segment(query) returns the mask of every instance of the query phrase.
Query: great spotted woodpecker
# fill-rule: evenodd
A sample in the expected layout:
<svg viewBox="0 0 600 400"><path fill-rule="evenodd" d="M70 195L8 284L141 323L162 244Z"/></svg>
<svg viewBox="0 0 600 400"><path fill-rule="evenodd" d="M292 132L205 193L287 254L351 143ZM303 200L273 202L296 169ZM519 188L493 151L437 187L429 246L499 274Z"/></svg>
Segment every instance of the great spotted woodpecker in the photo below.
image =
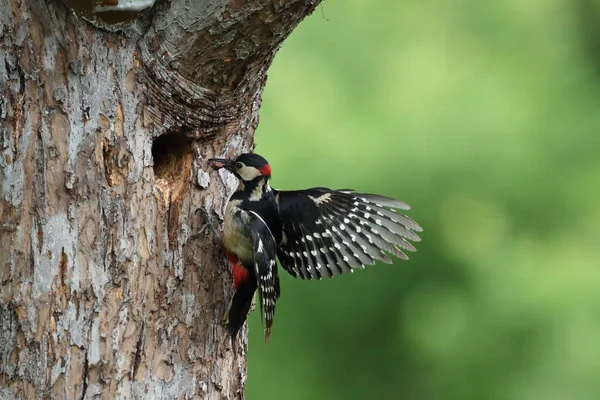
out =
<svg viewBox="0 0 600 400"><path fill-rule="evenodd" d="M276 302L280 295L280 286L276 262L277 257L282 267L294 277L305 279L319 279L343 274L373 263L377 260L392 263L386 252L402 259L408 259L404 251L416 251L409 241L418 242L420 238L416 233L423 229L410 218L395 211L411 209L406 203L379 195L359 193L352 190L333 190L325 188L315 188L293 191L281 191L270 188L271 168L266 160L257 154L245 153L235 159L213 158L208 161L216 169L225 168L237 177L239 185L227 204L224 220L223 242L227 255L232 263L235 292L226 314L227 327L233 341L242 326L251 307L254 292L258 289L261 312L265 326L265 340L269 341Z"/></svg>

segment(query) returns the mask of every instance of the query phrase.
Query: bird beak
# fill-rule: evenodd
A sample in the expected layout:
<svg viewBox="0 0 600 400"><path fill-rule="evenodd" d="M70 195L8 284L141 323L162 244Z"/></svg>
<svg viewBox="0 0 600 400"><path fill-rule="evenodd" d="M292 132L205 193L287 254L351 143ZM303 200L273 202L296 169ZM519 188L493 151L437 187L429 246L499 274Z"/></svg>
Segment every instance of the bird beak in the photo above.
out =
<svg viewBox="0 0 600 400"><path fill-rule="evenodd" d="M219 169L224 168L230 171L234 171L234 161L229 159L223 158L213 158L208 160L209 164L215 169Z"/></svg>

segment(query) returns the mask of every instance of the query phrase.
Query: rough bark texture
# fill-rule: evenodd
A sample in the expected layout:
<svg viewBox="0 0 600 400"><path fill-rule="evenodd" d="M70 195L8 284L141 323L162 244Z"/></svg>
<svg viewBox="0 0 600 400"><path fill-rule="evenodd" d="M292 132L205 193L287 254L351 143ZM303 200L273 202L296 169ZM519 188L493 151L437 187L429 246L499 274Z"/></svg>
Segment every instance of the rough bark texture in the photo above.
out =
<svg viewBox="0 0 600 400"><path fill-rule="evenodd" d="M207 170L205 159L215 155L232 155L251 148L266 71L282 40L320 0L166 0L147 10L131 12L116 21L134 20L113 33L97 26L110 27L111 18L94 18L88 4L38 0L0 0L0 398L242 398L246 376L246 334L233 349L220 320L232 291L230 271L213 236L198 231L209 218L219 223L225 201L235 186L227 177Z"/></svg>

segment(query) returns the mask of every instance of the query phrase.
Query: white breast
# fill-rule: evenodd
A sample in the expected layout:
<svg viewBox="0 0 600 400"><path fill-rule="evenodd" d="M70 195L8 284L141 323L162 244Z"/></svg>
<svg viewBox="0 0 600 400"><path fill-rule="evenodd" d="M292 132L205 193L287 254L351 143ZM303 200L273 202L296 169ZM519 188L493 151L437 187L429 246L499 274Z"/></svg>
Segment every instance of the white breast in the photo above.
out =
<svg viewBox="0 0 600 400"><path fill-rule="evenodd" d="M223 243L226 249L231 253L235 255L243 262L253 262L253 250L249 231L244 224L247 220L244 210L240 210L237 206L241 202L238 200L230 201L226 208L224 223Z"/></svg>

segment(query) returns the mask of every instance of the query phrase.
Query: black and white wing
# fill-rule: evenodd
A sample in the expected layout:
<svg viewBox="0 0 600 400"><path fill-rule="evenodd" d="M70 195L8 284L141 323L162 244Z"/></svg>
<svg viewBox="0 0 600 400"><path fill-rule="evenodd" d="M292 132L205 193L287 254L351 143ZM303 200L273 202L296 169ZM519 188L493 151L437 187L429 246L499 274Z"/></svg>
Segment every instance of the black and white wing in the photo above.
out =
<svg viewBox="0 0 600 400"><path fill-rule="evenodd" d="M372 264L377 260L392 263L386 252L403 259L408 259L405 251L416 251L411 242L420 242L420 237L415 233L423 230L415 221L404 215L399 213L395 209L409 210L410 206L400 201L379 195L358 193L350 190L331 190L324 187L298 191L277 191L276 196L283 225L283 237L278 250L278 256L281 264L292 276L304 279L316 279L338 275Z"/></svg>
<svg viewBox="0 0 600 400"><path fill-rule="evenodd" d="M260 301L261 317L264 321L265 327L265 340L268 341L270 336L275 310L276 302L280 294L280 288L276 262L277 247L276 242L269 228L261 217L253 211L249 211L249 215L251 219L251 235L254 258L254 265Z"/></svg>

